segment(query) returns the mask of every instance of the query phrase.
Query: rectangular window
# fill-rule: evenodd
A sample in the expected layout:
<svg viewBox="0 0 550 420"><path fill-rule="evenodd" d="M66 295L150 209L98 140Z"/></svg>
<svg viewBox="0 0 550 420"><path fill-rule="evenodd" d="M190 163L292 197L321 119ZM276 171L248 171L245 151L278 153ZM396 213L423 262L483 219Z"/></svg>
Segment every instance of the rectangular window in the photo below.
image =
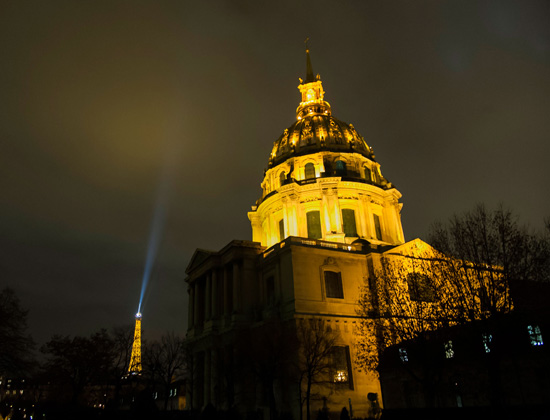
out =
<svg viewBox="0 0 550 420"><path fill-rule="evenodd" d="M313 239L321 239L322 237L321 225L320 216L320 211L311 211L306 214L307 222L308 238Z"/></svg>
<svg viewBox="0 0 550 420"><path fill-rule="evenodd" d="M382 234L381 230L380 217L376 214L373 215L374 221L376 236L376 237L378 240L382 240Z"/></svg>
<svg viewBox="0 0 550 420"><path fill-rule="evenodd" d="M347 385L351 389L353 389L353 386L351 374L351 360L348 346L336 346L332 348L333 379L333 382L337 384L343 384Z"/></svg>
<svg viewBox="0 0 550 420"><path fill-rule="evenodd" d="M342 273L330 271L324 271L325 287L326 298L334 298L343 299L344 297L343 292L343 288L341 274Z"/></svg>
<svg viewBox="0 0 550 420"><path fill-rule="evenodd" d="M541 331L539 326L537 325L528 325L528 327L527 327L531 345L534 346L541 346L543 345L543 341Z"/></svg>
<svg viewBox="0 0 550 420"><path fill-rule="evenodd" d="M279 222L279 239L280 241L284 240L285 236L284 219L281 219Z"/></svg>
<svg viewBox="0 0 550 420"><path fill-rule="evenodd" d="M346 237L357 237L356 223L355 214L354 210L348 209L342 209L343 230Z"/></svg>

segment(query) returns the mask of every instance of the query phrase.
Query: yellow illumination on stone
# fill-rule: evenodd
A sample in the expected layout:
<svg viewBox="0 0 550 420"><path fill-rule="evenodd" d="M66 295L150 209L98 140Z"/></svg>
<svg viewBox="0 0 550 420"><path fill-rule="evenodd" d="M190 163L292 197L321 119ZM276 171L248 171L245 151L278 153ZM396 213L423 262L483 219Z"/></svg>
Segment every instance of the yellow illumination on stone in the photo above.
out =
<svg viewBox="0 0 550 420"><path fill-rule="evenodd" d="M297 123L286 130L274 146L268 168L261 184L263 193L254 209L248 213L253 233L253 241L259 242L264 246L270 247L285 238L280 238L279 223L282 218L286 236L308 237L307 212L319 211L322 240L349 244L357 239L365 239L375 244L387 244L398 245L404 243L404 238L400 215L402 204L398 202L402 195L382 177L378 163L374 159L371 149L353 127L332 117L330 104L324 100L324 90L319 75L315 79L310 73L305 83L302 79L298 88L301 95L301 101L296 111ZM354 210L357 237L346 237L343 225L342 209ZM309 163L315 166L315 178L305 179L305 166ZM365 179L364 167L372 168L376 179ZM345 170L341 173L336 172L337 160L345 162ZM287 181L281 186L280 175L284 171Z"/></svg>

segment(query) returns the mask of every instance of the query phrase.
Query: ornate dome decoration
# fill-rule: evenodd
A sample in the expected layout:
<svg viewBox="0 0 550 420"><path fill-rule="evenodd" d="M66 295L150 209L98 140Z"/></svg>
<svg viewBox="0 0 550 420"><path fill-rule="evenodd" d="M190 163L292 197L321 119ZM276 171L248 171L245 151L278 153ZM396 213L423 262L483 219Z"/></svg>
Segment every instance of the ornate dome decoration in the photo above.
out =
<svg viewBox="0 0 550 420"><path fill-rule="evenodd" d="M404 240L400 219L401 195L382 175L372 149L353 126L333 117L330 104L324 100L324 92L320 76L313 76L309 52L306 48L307 69L305 81L300 78L301 101L296 111L297 121L285 130L274 143L262 184L263 194L248 214L253 230L253 240L269 247L289 236L299 236L311 239L350 243L359 239L367 240L373 244L402 244Z"/></svg>
<svg viewBox="0 0 550 420"><path fill-rule="evenodd" d="M323 151L350 153L358 153L371 160L376 160L373 151L367 144L364 139L355 129L352 124L348 124L335 118L326 111L322 113L309 113L284 131L274 144L269 161L270 168L279 164L291 157Z"/></svg>

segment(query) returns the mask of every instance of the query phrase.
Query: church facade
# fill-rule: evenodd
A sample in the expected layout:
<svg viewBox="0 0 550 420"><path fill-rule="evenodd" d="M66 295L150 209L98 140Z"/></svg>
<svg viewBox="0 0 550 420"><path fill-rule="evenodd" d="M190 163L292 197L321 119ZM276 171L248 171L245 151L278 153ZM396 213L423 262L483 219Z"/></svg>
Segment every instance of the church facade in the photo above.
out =
<svg viewBox="0 0 550 420"><path fill-rule="evenodd" d="M374 375L359 369L355 361L358 323L357 304L361 293L368 289L368 281L384 254L419 245L416 241L406 244L401 223L401 194L383 175L372 149L353 126L334 117L329 103L325 101L321 78L313 74L308 51L306 79L300 79L301 100L296 111L296 121L275 141L261 185L262 195L248 214L252 229L252 241L233 241L219 251L197 250L186 271L189 297L189 321L187 337L193 348L193 369L188 398L193 409L201 409L210 404L219 409L236 409L242 414L261 411L266 419L271 412L286 413L298 420L305 411L304 394L292 363L297 361L300 349L279 329L269 330L274 324L291 331L299 320L316 319L335 337L332 366L323 379L315 384L310 401L313 416L321 409L338 416L344 406L356 417L377 417L383 404L379 380ZM257 366L273 351L271 376ZM283 359L292 372L285 372Z"/></svg>

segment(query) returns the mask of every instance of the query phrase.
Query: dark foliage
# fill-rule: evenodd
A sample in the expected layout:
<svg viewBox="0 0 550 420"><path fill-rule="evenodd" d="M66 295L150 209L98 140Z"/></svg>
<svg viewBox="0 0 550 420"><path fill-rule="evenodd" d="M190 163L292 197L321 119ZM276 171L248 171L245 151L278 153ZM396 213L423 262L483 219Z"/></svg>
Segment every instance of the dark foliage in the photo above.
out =
<svg viewBox="0 0 550 420"><path fill-rule="evenodd" d="M11 288L5 288L0 293L0 376L21 376L28 373L33 364L31 356L31 352L34 347L34 343L30 336L26 335L28 311L21 308L19 299Z"/></svg>

